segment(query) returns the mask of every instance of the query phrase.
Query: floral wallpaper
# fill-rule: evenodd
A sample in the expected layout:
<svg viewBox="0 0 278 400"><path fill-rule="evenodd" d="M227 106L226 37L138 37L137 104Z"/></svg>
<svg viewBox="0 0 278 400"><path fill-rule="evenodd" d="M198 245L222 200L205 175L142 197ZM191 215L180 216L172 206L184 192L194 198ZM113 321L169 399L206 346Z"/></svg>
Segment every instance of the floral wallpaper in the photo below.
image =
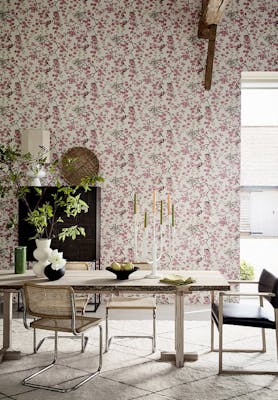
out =
<svg viewBox="0 0 278 400"><path fill-rule="evenodd" d="M100 161L100 174L106 179L102 186L102 267L109 265L113 259L132 259L134 252L133 199L135 191L138 201L140 244L143 230L144 212L147 210L151 226L152 192L156 189L158 210L163 199L163 219L167 220L167 195L171 192L171 200L175 206L175 229L173 240L169 241L166 228L165 243L158 268L169 269L176 264L185 269L218 269L230 278L237 277L239 266L239 217L240 119L240 74L242 70L276 70L274 45L275 33L274 18L277 1L235 0L230 2L218 27L212 88L205 92L203 84L208 41L196 38L202 1L190 0L2 0L1 5L1 81L0 132L1 144L12 140L20 145L21 130L28 127L43 127L50 130L52 158L58 158L72 146L84 146L94 151ZM5 228L9 216L17 207L14 199L1 199L1 224L0 243L1 269L7 269L13 261L13 248L17 242L16 232ZM200 301L201 297L197 294L190 297L191 302Z"/></svg>

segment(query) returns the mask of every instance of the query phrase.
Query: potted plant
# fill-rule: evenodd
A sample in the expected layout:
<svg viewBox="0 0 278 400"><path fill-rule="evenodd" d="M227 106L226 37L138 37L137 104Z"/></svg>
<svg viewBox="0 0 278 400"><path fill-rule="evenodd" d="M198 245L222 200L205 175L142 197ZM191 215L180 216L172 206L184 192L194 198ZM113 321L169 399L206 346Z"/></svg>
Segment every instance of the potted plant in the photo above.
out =
<svg viewBox="0 0 278 400"><path fill-rule="evenodd" d="M7 145L0 145L0 197L12 196L15 197L25 204L27 210L26 219L29 225L34 227L35 234L28 239L36 239L37 249L34 253L34 257L40 261L35 266L36 274L41 274L40 270L45 266L51 252L50 243L55 234L55 226L63 221L63 215L67 217L76 217L78 213L88 212L88 206L86 202L80 198L80 186L86 192L98 181L104 181L101 177L97 176L85 177L78 186L70 187L62 186L60 180L58 159L48 166L48 171L57 190L47 200L45 199L46 187L33 187L32 190L26 185L25 172L27 163L34 165L44 165L46 157L46 149L42 148L42 151L34 161L29 153L22 156L17 146L9 144ZM67 237L73 239L80 235L85 236L85 229L81 226L73 225L61 230L58 235L58 239L64 241ZM14 227L15 216L11 216L6 226Z"/></svg>

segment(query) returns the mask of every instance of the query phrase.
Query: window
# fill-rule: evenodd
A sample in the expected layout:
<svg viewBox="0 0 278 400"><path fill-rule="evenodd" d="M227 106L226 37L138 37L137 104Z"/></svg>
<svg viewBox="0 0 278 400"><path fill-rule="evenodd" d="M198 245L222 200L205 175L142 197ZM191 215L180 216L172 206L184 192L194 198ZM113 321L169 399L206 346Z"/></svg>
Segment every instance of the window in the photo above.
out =
<svg viewBox="0 0 278 400"><path fill-rule="evenodd" d="M278 236L278 72L247 72L242 74L241 111L241 210L240 227L241 235L245 235Z"/></svg>

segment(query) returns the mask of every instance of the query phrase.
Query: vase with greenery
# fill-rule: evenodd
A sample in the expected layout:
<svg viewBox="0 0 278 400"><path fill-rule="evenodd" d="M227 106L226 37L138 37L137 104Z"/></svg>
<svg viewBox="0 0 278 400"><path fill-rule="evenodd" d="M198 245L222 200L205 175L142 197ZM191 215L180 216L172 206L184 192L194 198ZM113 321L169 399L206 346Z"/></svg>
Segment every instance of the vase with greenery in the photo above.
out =
<svg viewBox="0 0 278 400"><path fill-rule="evenodd" d="M22 155L18 147L11 144L4 145L0 144L0 199L9 196L19 199L25 204L27 211L26 220L28 224L34 227L35 235L29 239L52 239L55 235L55 228L58 224L63 222L63 216L68 217L75 217L80 213L86 213L88 210L88 204L81 198L80 187L86 192L98 182L102 182L103 178L96 176L88 176L83 179L78 186L62 186L60 179L59 161L56 160L47 166L48 175L51 177L51 186L56 186L56 191L51 196L51 200L45 200L45 194L48 187L32 187L32 194L30 188L26 183L26 164L34 164L44 166L46 158L46 149L42 149L42 151L34 161L30 153ZM85 229L81 226L73 225L61 230L58 235L58 239L63 241L67 238L76 239L77 236L85 236ZM6 228L13 228L16 224L16 215L11 215L7 223Z"/></svg>

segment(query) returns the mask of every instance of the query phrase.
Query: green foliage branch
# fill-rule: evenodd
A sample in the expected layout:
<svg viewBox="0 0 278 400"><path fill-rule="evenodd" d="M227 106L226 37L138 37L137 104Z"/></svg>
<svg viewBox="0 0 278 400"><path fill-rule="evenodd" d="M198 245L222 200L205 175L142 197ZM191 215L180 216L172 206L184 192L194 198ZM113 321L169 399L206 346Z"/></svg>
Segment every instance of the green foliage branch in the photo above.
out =
<svg viewBox="0 0 278 400"><path fill-rule="evenodd" d="M79 213L88 212L88 206L86 202L80 198L81 194L78 189L82 188L86 192L90 190L97 182L104 182L103 178L99 176L88 176L82 179L80 185L72 187L65 187L61 185L58 159L49 165L49 172L54 180L57 192L52 195L53 202L43 200L47 188L34 187L37 200L35 206L31 206L28 200L28 194L31 190L26 186L21 186L25 176L26 164L36 165L40 167L44 165L46 160L46 149L42 147L42 152L34 159L30 153L22 155L17 146L10 144L4 145L0 143L0 198L3 198L12 193L16 198L23 200L27 208L27 214L26 221L35 228L36 234L29 239L46 238L50 239L54 237L54 229L57 224L65 221L60 215L64 214L68 217L76 217ZM58 235L58 239L63 241L68 237L74 240L79 235L85 236L85 232L84 228L77 225L74 225L63 229ZM16 218L13 214L6 225L7 229L16 227Z"/></svg>

